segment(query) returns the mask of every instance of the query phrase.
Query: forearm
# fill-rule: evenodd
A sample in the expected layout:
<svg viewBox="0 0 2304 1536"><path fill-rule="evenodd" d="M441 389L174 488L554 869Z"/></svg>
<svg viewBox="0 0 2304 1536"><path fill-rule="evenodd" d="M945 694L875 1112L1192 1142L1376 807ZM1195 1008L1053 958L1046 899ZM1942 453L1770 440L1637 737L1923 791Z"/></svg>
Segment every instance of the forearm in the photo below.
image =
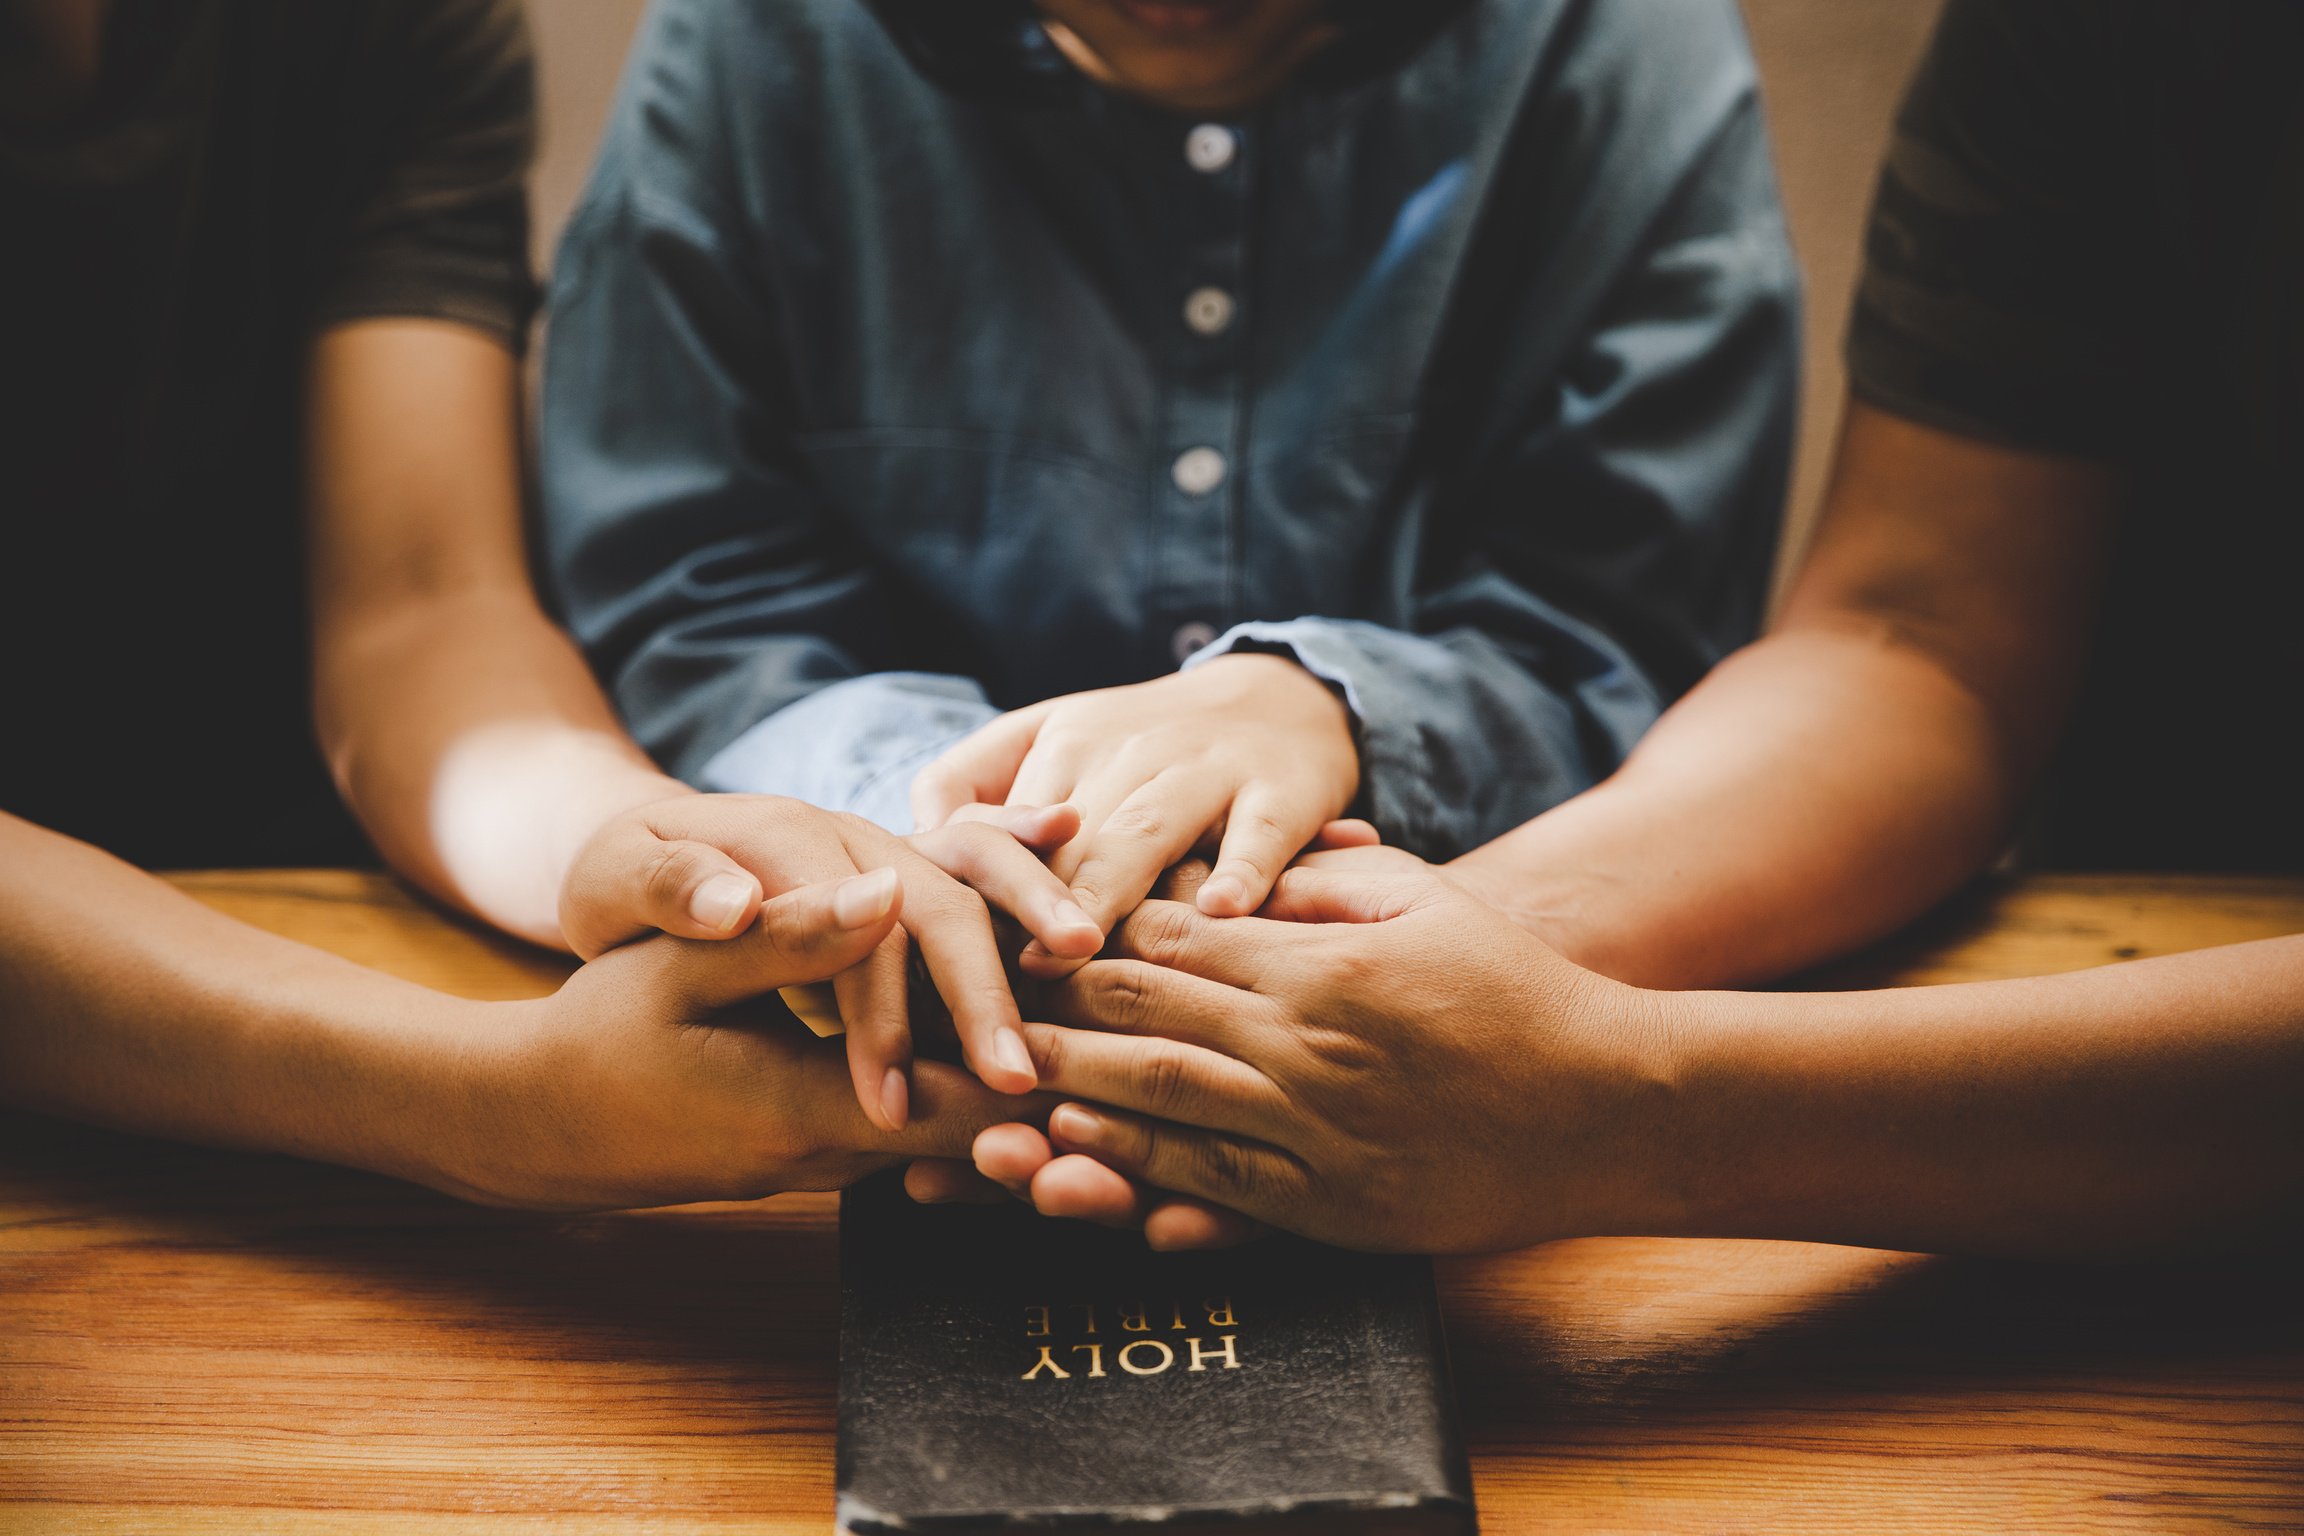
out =
<svg viewBox="0 0 2304 1536"><path fill-rule="evenodd" d="M1775 634L1734 655L1661 719L1621 770L1596 788L1454 862L1450 873L1572 960L1618 979L1656 987L1724 986L1778 976L1893 931L1988 863L2007 835L2014 814L2016 773L1988 711L1931 659L1886 633L1816 627Z"/></svg>
<svg viewBox="0 0 2304 1536"><path fill-rule="evenodd" d="M318 685L322 736L338 785L393 868L440 898L534 942L565 948L557 907L565 873L587 836L622 810L690 791L652 765L623 731L571 641L545 618L525 591L484 584L466 592L434 593L378 613L372 621L345 623L320 647Z"/></svg>
<svg viewBox="0 0 2304 1536"><path fill-rule="evenodd" d="M1679 1066L1661 1153L1657 1230L2037 1257L2140 1256L2189 1248L2293 1243L2304 1224L2304 936L2217 949L2048 978L1849 994L1785 995L1704 994L1660 1001L1675 1024Z"/></svg>
<svg viewBox="0 0 2304 1536"><path fill-rule="evenodd" d="M562 876L584 839L613 813L681 791L631 743L571 641L544 616L530 585L521 532L517 363L499 341L448 322L376 319L328 330L313 346L308 407L316 720L336 781L389 862L441 899L535 942L564 947L557 914Z"/></svg>
<svg viewBox="0 0 2304 1536"><path fill-rule="evenodd" d="M0 816L0 1095L20 1106L166 1137L319 1158L454 1189L449 1166L461 1102L478 1095L504 1039L474 1024L478 1007L410 985L229 920L88 845Z"/></svg>

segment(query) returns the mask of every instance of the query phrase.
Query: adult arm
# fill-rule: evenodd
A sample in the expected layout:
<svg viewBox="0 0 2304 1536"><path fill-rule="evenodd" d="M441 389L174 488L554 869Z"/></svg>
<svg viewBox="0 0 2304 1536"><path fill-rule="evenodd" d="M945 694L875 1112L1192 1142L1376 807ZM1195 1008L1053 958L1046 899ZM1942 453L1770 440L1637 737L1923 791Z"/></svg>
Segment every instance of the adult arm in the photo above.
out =
<svg viewBox="0 0 2304 1536"><path fill-rule="evenodd" d="M544 614L533 592L523 549L518 452L518 363L503 341L459 322L415 318L348 321L316 339L308 381L310 534L316 711L323 747L341 789L388 862L437 897L537 943L569 947L559 914L563 884L580 848L613 815L690 791L655 768L625 734L574 645ZM659 924L698 937L730 929L764 894L752 876L714 848L690 843L654 904Z"/></svg>
<svg viewBox="0 0 2304 1536"><path fill-rule="evenodd" d="M1666 720L1614 781L1466 861L1459 873L1578 959L1630 980L1711 986L1781 973L1893 929L2000 851L2069 708L2120 489L2110 470L2151 421L2158 327L2177 321L2137 302L2170 286L2133 228L2133 166L2150 152L2128 83L2151 67L2149 7L1951 0L1900 114L1879 186L1848 340L1853 404L1817 543L1770 638L1734 658Z"/></svg>
<svg viewBox="0 0 2304 1536"><path fill-rule="evenodd" d="M536 942L569 945L559 914L563 877L587 835L616 812L683 792L630 745L570 644L547 622L532 593L523 550L518 353L532 304L525 181L534 137L532 49L513 0L413 0L348 12L353 35L332 98L345 148L327 186L310 189L331 237L316 251L304 451L318 729L340 787L392 864L438 897ZM710 848L669 850L644 889L644 866L624 873L611 914L628 932L659 925L696 936L733 931L763 894L757 881Z"/></svg>
<svg viewBox="0 0 2304 1536"><path fill-rule="evenodd" d="M1578 963L1648 986L1718 986L1779 975L1888 933L1941 898L2005 847L2026 793L2055 739L2077 680L2119 487L2113 472L2085 460L2007 448L1903 419L1853 401L1816 542L1770 634L1731 658L1666 714L1618 773L1588 793L1455 862L1450 872Z"/></svg>
<svg viewBox="0 0 2304 1536"><path fill-rule="evenodd" d="M1282 921L1208 919L1178 904L1151 903L1123 929L1117 958L1091 963L1053 998L1056 1024L1031 1029L1044 1084L1100 1103L1060 1106L1049 1120L1056 1151L1085 1154L1138 1179L1332 1241L1387 1249L1492 1249L1587 1233L1742 1236L2035 1257L2109 1257L2295 1242L2304 1221L2304 935L2028 980L1855 993L1796 995L1644 992L1572 967L1444 880L1304 870L1287 875L1276 900ZM1057 1158L1030 1179L1043 1210L1071 1214L1072 1158ZM1179 1211L1170 1240L1195 1241L1203 1218Z"/></svg>
<svg viewBox="0 0 2304 1536"><path fill-rule="evenodd" d="M887 934L901 908L898 883L886 871L793 892L767 905L743 939L710 945L663 938L627 947L582 969L552 998L485 1004L449 997L232 921L90 846L0 814L0 1099L22 1107L174 1138L317 1158L383 1172L486 1203L570 1209L756 1196L782 1189L831 1187L909 1153L960 1153L975 1129L1028 1108L937 1062L918 1066L912 1124L900 1135L873 1127L852 1097L840 1043L745 1013L745 1000L780 986L820 979L851 966Z"/></svg>

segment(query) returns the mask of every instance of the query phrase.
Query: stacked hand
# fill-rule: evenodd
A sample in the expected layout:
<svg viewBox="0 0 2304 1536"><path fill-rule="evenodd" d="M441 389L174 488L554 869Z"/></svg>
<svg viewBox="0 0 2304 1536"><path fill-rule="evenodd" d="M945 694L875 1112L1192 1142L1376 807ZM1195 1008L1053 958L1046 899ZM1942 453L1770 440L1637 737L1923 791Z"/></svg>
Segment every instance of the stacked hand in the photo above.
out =
<svg viewBox="0 0 2304 1536"><path fill-rule="evenodd" d="M557 1209L617 1208L711 1199L749 1199L784 1190L832 1188L912 1155L961 1155L981 1128L1043 1107L992 1092L958 1068L923 1060L914 1070L909 1120L900 1130L874 1126L857 1108L838 1040L820 1040L757 1000L767 992L848 972L889 941L908 897L899 871L886 867L834 883L804 886L765 903L740 937L713 943L658 937L626 945L584 966L553 997L530 1003L456 1005L474 1011L446 1101L428 1114L429 1183L486 1203Z"/></svg>
<svg viewBox="0 0 2304 1536"><path fill-rule="evenodd" d="M919 826L931 830L1002 807L1072 805L1080 814L1079 833L1056 851L1050 865L1102 931L1135 909L1166 871L1202 847L1214 849L1214 868L1196 896L1200 910L1215 916L1245 915L1263 903L1282 869L1348 807L1358 791L1359 764L1346 709L1330 688L1292 661L1269 655L1237 654L1152 682L1067 696L1001 716L928 766L914 782L913 807ZM1041 941L1025 949L1024 966L1035 975L1061 975L1085 957Z"/></svg>
<svg viewBox="0 0 2304 1536"><path fill-rule="evenodd" d="M1121 925L1105 955L1046 991L1048 1023L1026 1027L1042 1085L1071 1097L1051 1114L1046 1137L1020 1123L990 1129L977 1142L978 1166L1052 1215L1143 1220L1155 1246L1197 1246L1238 1236L1240 1215L1351 1246L1432 1251L1493 1249L1646 1223L1655 1213L1647 1159L1672 1077L1669 1027L1659 999L1570 966L1487 906L1435 875L1298 868L1284 875L1264 916L1215 922L1185 903L1149 902ZM933 1171L914 1180L916 1193L947 1193Z"/></svg>
<svg viewBox="0 0 2304 1536"><path fill-rule="evenodd" d="M1005 809L912 838L899 838L865 821L779 797L693 794L656 802L617 816L595 833L571 866L563 888L561 921L572 948L587 959L653 930L693 939L729 939L750 931L763 898L869 871L889 871L901 895L901 921L832 978L847 1031L845 1051L857 1101L881 1130L901 1131L914 1111L909 955L915 945L948 1010L969 1065L988 1086L1010 1093L1028 1092L1036 1082L992 920L993 908L1012 916L1047 954L1076 959L1094 954L1105 936L1036 853L1063 845L1080 825L1069 807Z"/></svg>

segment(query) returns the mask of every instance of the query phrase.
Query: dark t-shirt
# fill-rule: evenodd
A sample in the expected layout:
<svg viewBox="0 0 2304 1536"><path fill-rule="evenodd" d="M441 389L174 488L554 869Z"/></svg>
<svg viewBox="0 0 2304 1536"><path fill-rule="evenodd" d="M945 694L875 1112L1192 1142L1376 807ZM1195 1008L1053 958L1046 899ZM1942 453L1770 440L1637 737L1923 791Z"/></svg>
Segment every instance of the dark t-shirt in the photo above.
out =
<svg viewBox="0 0 2304 1536"><path fill-rule="evenodd" d="M523 181L532 139L531 54L514 0L117 0L100 85L68 120L12 121L0 107L0 369L5 455L0 457L0 661L8 677L0 747L0 808L158 866L339 860L360 846L328 783L309 724L297 406L305 349L316 329L363 316L447 317L517 342L531 307Z"/></svg>
<svg viewBox="0 0 2304 1536"><path fill-rule="evenodd" d="M2304 868L2304 443L2304 24L2304 4L2288 0L1953 0L1904 108L1878 196L1848 349L1855 393L1887 411L1981 439L2118 463L2130 481L2089 677L2064 749L2043 792L2036 847L2041 862L2070 867Z"/></svg>

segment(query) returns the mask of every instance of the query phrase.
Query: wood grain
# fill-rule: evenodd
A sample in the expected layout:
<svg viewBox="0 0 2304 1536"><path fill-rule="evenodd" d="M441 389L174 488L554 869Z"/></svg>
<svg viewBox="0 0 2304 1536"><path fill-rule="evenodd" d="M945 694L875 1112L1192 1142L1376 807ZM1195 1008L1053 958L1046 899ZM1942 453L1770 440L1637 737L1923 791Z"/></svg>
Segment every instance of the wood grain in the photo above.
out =
<svg viewBox="0 0 2304 1536"><path fill-rule="evenodd" d="M185 1149L21 1116L0 1114L0 1533L465 1533L827 1532L835 1333L833 1202L823 1197L570 1219L485 1212L378 1178L289 1161ZM1594 1239L1441 1266L1453 1346L1487 1531L2166 1531L2304 1528L2304 1265L2285 1261L2132 1270L1998 1265L1801 1244ZM2056 970L2304 929L2304 883L2185 879L2048 879L1979 888L1904 940L1832 979L1898 985ZM442 919L379 877L337 872L184 875L181 886L223 910L407 977L478 997L549 990L565 966Z"/></svg>

